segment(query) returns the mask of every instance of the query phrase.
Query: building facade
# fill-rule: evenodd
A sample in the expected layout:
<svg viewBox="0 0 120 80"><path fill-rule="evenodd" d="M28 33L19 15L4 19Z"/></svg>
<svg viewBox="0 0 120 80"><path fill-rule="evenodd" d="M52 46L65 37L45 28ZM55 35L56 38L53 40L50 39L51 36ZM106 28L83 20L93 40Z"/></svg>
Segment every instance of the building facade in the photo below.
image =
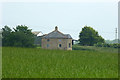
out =
<svg viewBox="0 0 120 80"><path fill-rule="evenodd" d="M42 46L41 44L42 48L47 49L54 49L67 50L72 50L72 37L68 34L64 34L59 31L58 32L58 27L56 26L54 31L50 32L52 33L47 34L42 37Z"/></svg>

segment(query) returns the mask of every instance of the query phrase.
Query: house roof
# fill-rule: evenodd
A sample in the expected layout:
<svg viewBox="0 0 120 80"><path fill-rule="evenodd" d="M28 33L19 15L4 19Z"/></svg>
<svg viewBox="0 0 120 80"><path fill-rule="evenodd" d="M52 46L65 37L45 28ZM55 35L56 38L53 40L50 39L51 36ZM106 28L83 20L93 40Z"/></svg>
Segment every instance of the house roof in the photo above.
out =
<svg viewBox="0 0 120 80"><path fill-rule="evenodd" d="M60 38L65 39L72 39L72 37L68 34L64 34L59 31L58 32L58 27L56 25L55 30L48 34L43 36L43 38L57 38L55 39L59 38L62 39Z"/></svg>
<svg viewBox="0 0 120 80"><path fill-rule="evenodd" d="M31 33L35 34L34 35L38 36L42 36L44 34L40 31L35 31Z"/></svg>

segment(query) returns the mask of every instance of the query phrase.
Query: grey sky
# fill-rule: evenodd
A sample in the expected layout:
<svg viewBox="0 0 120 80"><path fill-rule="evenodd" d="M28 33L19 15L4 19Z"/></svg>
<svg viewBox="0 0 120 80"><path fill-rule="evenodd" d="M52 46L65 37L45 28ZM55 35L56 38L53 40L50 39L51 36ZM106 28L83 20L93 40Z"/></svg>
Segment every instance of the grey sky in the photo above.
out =
<svg viewBox="0 0 120 80"><path fill-rule="evenodd" d="M35 2L29 3L30 2L22 3L16 3L12 2L10 3L2 3L2 22L1 26L7 25L11 27L11 28L14 27L19 24L30 26L28 27L34 30L32 31L41 31L45 34L46 34L52 31L52 29L53 31L55 26L58 26L59 30L64 33L66 34L70 34L74 39L78 39L79 34L81 30L85 25L93 27L94 29L98 31L101 36L106 39L114 39L115 37L115 29L118 25L118 3L114 2L107 2L101 3L103 2L97 3L86 3L88 2L80 3L41 3L33 3Z"/></svg>

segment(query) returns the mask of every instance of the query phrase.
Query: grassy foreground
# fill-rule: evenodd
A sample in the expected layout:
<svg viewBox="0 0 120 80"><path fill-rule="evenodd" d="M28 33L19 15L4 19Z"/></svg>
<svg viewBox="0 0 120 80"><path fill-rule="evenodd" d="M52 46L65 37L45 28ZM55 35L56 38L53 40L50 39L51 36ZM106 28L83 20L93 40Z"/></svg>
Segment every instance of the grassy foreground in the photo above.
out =
<svg viewBox="0 0 120 80"><path fill-rule="evenodd" d="M7 47L3 47L2 50L2 77L5 78L114 78L118 77L118 54L113 52L112 53L108 52L91 51L75 50L71 51L57 50L46 50L38 48L21 48Z"/></svg>

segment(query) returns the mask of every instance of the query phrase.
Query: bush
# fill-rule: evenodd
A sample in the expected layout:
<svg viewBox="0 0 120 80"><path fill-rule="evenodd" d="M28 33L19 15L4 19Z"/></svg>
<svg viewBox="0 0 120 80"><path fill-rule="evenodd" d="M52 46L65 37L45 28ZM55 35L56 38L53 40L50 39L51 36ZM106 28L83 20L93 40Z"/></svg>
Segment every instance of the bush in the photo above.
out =
<svg viewBox="0 0 120 80"><path fill-rule="evenodd" d="M114 49L115 48L118 48L118 44L113 44Z"/></svg>
<svg viewBox="0 0 120 80"><path fill-rule="evenodd" d="M98 44L94 44L94 46L98 47L102 47L104 45L101 43L96 43Z"/></svg>
<svg viewBox="0 0 120 80"><path fill-rule="evenodd" d="M104 42L103 47L111 47L110 44L105 43Z"/></svg>
<svg viewBox="0 0 120 80"><path fill-rule="evenodd" d="M83 50L90 51L94 51L94 49L91 49L85 46L77 45L73 45L72 48L72 50Z"/></svg>
<svg viewBox="0 0 120 80"><path fill-rule="evenodd" d="M120 44L117 43L113 44L102 43L98 43L93 46L100 47L107 47L116 48L120 48Z"/></svg>

